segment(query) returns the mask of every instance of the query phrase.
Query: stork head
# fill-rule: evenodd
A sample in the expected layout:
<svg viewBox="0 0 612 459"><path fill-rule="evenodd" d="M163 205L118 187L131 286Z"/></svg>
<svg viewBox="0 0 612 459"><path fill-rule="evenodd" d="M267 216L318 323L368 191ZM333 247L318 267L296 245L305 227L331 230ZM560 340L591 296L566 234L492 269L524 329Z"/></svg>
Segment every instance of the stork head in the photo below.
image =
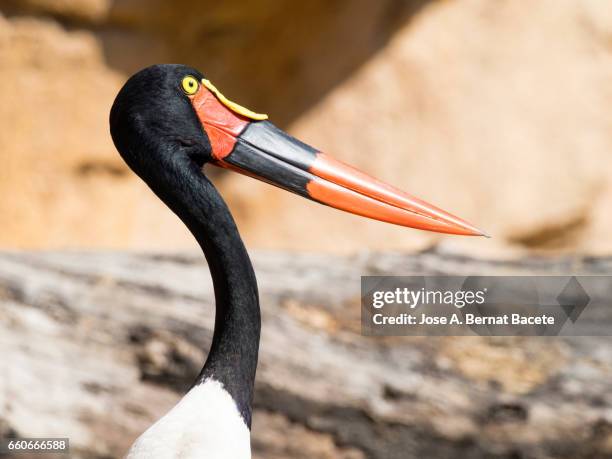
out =
<svg viewBox="0 0 612 459"><path fill-rule="evenodd" d="M112 108L110 118L111 135L117 148L130 167L146 181L159 180L159 174L177 163L201 169L207 163L253 177L320 203L355 214L403 226L444 233L481 236L486 234L467 222L343 163L291 136L267 120L267 116L247 109L229 100L200 72L187 66L166 64L148 67L132 76L118 94Z"/></svg>

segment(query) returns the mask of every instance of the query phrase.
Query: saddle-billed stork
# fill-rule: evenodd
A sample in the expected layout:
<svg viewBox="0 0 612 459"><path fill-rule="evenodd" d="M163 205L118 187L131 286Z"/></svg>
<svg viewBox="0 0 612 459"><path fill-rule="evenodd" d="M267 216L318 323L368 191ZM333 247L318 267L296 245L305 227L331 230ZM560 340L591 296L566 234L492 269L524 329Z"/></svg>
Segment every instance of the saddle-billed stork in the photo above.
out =
<svg viewBox="0 0 612 459"><path fill-rule="evenodd" d="M342 163L292 137L268 121L266 115L255 113L230 101L197 70L183 65L155 65L138 72L127 81L116 97L110 113L110 130L115 146L129 166L186 225L203 250L213 279L216 307L214 334L206 362L192 387L177 405L138 438L128 454L128 458L180 458L237 459L250 458L251 407L260 335L260 311L256 278L248 255L231 214L221 196L203 172L203 165L211 164L248 175L320 203L359 215L399 225L444 233L467 235L485 235L481 231L464 221Z"/></svg>

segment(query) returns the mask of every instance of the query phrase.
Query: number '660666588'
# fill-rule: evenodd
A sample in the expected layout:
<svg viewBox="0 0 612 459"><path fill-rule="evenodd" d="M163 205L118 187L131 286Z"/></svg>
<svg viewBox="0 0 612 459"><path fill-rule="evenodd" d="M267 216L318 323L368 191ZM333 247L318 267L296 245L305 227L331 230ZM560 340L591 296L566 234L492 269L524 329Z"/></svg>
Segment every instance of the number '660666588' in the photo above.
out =
<svg viewBox="0 0 612 459"><path fill-rule="evenodd" d="M67 440L52 440L48 439L42 440L35 440L17 439L17 440L9 440L6 446L8 450L15 451L35 451L39 450L50 451L64 451L67 447Z"/></svg>

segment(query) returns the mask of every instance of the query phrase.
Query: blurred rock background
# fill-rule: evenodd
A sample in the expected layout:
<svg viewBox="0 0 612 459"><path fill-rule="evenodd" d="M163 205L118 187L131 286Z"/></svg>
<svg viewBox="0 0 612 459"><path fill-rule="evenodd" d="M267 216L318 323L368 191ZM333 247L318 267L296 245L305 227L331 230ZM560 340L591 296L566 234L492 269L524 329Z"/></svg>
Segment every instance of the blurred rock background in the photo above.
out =
<svg viewBox="0 0 612 459"><path fill-rule="evenodd" d="M612 160L612 9L602 0L445 0L352 0L293 2L262 0L251 2L175 0L0 0L0 206L0 246L11 248L80 248L178 249L195 247L183 226L124 165L112 145L106 119L115 94L130 73L155 62L180 62L199 67L227 96L257 111L269 113L274 122L305 141L459 215L494 234L490 241L446 238L362 220L324 208L243 177L215 175L250 247L351 252L365 248L419 248L443 239L445 245L478 254L534 250L611 254L612 250Z"/></svg>
<svg viewBox="0 0 612 459"><path fill-rule="evenodd" d="M599 275L612 272L612 258L563 256L491 262L432 250L417 254L377 253L345 256L322 254L255 253L253 258L260 287L263 323L255 392L252 443L255 459L612 459L612 349L610 336L508 337L481 336L370 337L360 335L360 275L426 274L553 275L568 273ZM136 437L171 408L190 386L198 374L212 338L214 292L201 254L145 254L62 251L0 253L0 438L69 437L71 459L110 459L122 457ZM612 308L598 307L580 316L593 332L612 322ZM593 290L599 299L610 296L609 277L599 276ZM61 456L12 454L2 459L57 459ZM518 297L529 298L532 284L528 281L515 285Z"/></svg>

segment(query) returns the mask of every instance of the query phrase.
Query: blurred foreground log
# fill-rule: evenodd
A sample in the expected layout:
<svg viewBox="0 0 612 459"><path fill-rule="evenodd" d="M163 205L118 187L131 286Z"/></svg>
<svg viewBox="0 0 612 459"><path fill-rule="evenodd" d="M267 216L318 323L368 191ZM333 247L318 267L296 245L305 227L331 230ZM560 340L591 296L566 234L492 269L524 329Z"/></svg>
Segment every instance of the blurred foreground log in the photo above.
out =
<svg viewBox="0 0 612 459"><path fill-rule="evenodd" d="M254 415L253 442L255 458L376 458L612 458L612 338L366 338L359 335L359 284L361 274L447 273L451 274L612 273L612 259L528 259L504 262L480 261L433 251L415 255L365 254L351 258L261 253L255 255L263 312L263 331ZM0 255L0 436L71 437L72 458L119 458L138 434L173 405L197 373L205 357L213 322L213 293L206 266L200 255L143 255L112 253L5 253Z"/></svg>

